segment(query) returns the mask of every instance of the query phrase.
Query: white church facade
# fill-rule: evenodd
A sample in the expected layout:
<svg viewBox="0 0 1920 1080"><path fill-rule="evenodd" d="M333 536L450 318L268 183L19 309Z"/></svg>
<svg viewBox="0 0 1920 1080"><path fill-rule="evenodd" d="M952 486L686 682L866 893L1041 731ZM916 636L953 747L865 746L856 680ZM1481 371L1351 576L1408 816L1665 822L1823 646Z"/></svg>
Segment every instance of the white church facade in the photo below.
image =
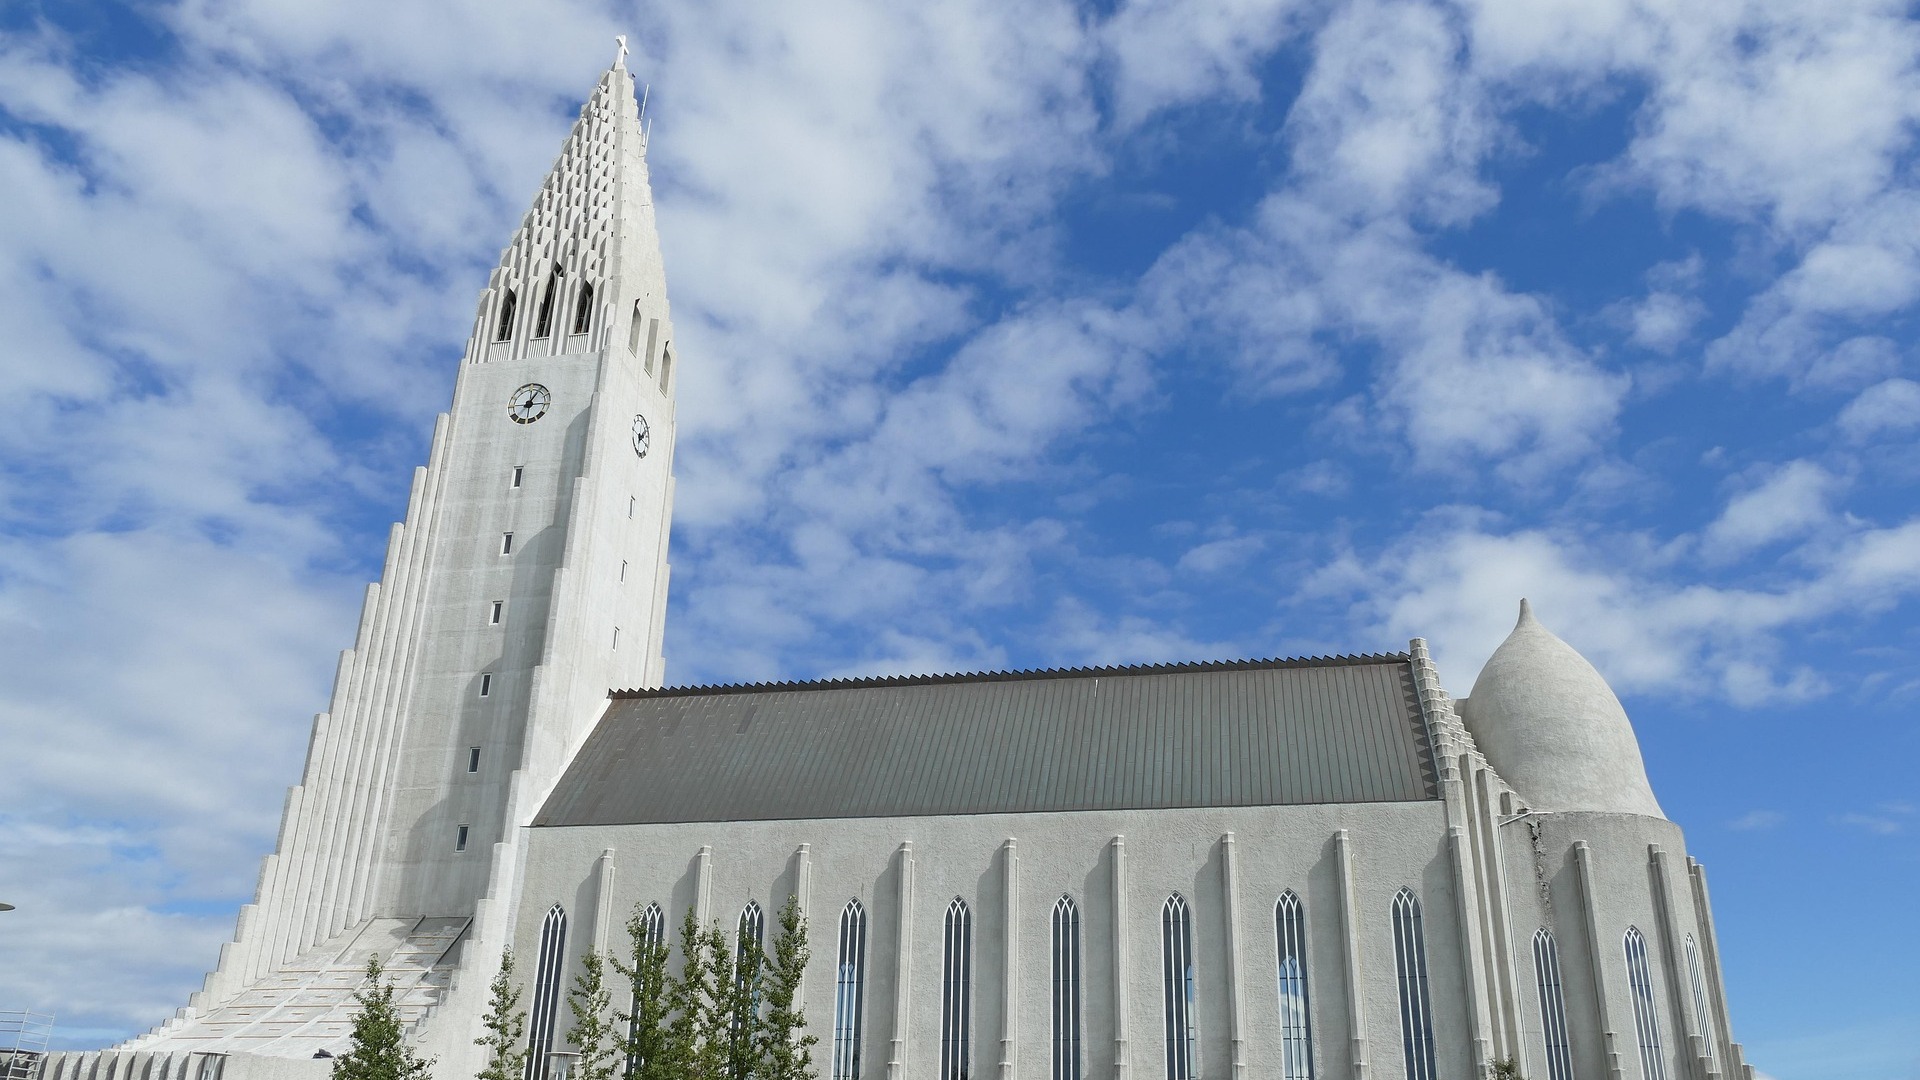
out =
<svg viewBox="0 0 1920 1080"><path fill-rule="evenodd" d="M488 981L511 945L533 1013L530 1080L550 1080L567 1031L561 997L586 950L617 950L632 911L756 928L792 896L808 917L812 955L802 999L826 1080L1252 1080L1475 1080L1508 1058L1533 1080L1751 1080L1728 1015L1705 877L1653 796L1629 719L1599 673L1527 610L1463 699L1448 694L1422 640L1385 655L684 688L667 686L662 650L673 490L675 351L633 78L618 63L602 77L482 295L457 383L336 679L258 886L203 988L164 1025L111 1051L49 1055L43 1080L319 1080L344 1044L367 959L383 960L416 1041L444 1080L474 1076Z"/></svg>

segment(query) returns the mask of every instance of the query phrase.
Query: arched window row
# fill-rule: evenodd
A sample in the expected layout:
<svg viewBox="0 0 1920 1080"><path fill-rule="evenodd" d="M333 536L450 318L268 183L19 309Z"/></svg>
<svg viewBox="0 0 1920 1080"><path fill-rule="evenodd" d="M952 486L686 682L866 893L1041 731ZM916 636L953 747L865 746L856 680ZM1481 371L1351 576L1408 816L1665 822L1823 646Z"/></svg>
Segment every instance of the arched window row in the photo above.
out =
<svg viewBox="0 0 1920 1080"><path fill-rule="evenodd" d="M1544 1047L1549 1080L1574 1080L1565 1006L1556 941L1551 931L1543 927L1533 937L1532 948L1542 1023Z"/></svg>
<svg viewBox="0 0 1920 1080"><path fill-rule="evenodd" d="M555 308L564 284L565 270L557 267L552 270L541 293L531 337L537 339L551 336L554 325ZM596 291L592 283L583 283L576 298L570 324L570 334L579 335L591 332L594 320ZM512 336L518 314L518 298L516 290L507 287L502 297L494 327L493 342L508 341ZM637 353L640 321L637 300L629 348ZM648 370L652 373L652 357L648 355Z"/></svg>

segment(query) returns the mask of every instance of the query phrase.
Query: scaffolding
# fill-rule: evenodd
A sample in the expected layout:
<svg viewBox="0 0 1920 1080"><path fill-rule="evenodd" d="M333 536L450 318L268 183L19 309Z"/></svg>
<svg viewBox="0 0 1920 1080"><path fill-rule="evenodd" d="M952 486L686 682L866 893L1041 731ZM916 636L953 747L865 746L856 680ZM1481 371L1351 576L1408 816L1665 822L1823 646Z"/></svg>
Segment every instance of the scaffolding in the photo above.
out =
<svg viewBox="0 0 1920 1080"><path fill-rule="evenodd" d="M0 1011L0 1080L31 1080L37 1074L39 1063L47 1051L53 1025L53 1015L28 1011Z"/></svg>

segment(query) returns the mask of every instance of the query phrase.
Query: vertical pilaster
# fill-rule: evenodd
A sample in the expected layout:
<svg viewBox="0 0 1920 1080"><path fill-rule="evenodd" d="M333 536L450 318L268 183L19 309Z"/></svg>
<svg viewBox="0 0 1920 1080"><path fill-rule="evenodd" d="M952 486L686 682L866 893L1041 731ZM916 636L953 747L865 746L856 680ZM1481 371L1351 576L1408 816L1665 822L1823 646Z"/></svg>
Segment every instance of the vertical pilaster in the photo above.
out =
<svg viewBox="0 0 1920 1080"><path fill-rule="evenodd" d="M1241 949L1237 854L1234 834L1228 831L1221 839L1225 939L1228 963L1228 1015L1231 1069L1234 1080L1243 1080L1247 1070L1243 995L1244 991Z"/></svg>
<svg viewBox="0 0 1920 1080"><path fill-rule="evenodd" d="M1660 950L1667 977L1669 998L1674 1001L1689 1070L1697 1080L1708 1080L1713 1073L1700 1022L1687 981L1686 966L1680 943L1681 929L1674 916L1673 885L1668 856L1659 845L1649 845L1648 850L1655 912L1661 941Z"/></svg>
<svg viewBox="0 0 1920 1080"><path fill-rule="evenodd" d="M595 952L606 953L610 951L610 924L615 876L614 849L606 847L596 860L593 871L594 879L593 903L588 926L590 937L588 949Z"/></svg>
<svg viewBox="0 0 1920 1080"><path fill-rule="evenodd" d="M1000 1080L1013 1080L1016 1068L1016 1027L1018 992L1018 941L1020 926L1018 907L1018 852L1015 838L1008 838L1003 847L1003 912L1004 948L1001 995L1001 1046L999 1066Z"/></svg>
<svg viewBox="0 0 1920 1080"><path fill-rule="evenodd" d="M1363 989L1364 975L1359 944L1359 924L1356 909L1353 863L1349 834L1344 828L1334 834L1334 858L1340 904L1347 1014L1350 1045L1349 1061L1352 1080L1367 1080L1369 1072Z"/></svg>
<svg viewBox="0 0 1920 1080"><path fill-rule="evenodd" d="M1116 835L1110 843L1111 869L1111 884L1113 896L1113 942L1114 1076L1116 1080L1127 1080L1130 1068L1129 1055L1129 991L1131 974L1127 935L1129 925L1128 914L1125 847L1123 835Z"/></svg>
<svg viewBox="0 0 1920 1080"><path fill-rule="evenodd" d="M1609 993L1603 930L1597 913L1597 895L1593 880L1591 849L1584 840L1576 840L1572 846L1577 878L1580 888L1596 1002L1596 1019L1601 1030L1607 1075L1612 1080L1623 1080L1624 1070L1618 1046L1618 1027L1612 1012L1612 999Z"/></svg>
<svg viewBox="0 0 1920 1080"><path fill-rule="evenodd" d="M1461 970L1466 976L1468 1028L1472 1034L1471 1057L1474 1076L1486 1076L1490 1063L1487 988L1482 976L1486 971L1478 945L1477 905L1473 886L1472 857L1466 830L1459 824L1448 828L1447 842L1459 935Z"/></svg>
<svg viewBox="0 0 1920 1080"><path fill-rule="evenodd" d="M895 996L892 1021L892 1033L887 1071L888 1080L904 1080L908 1061L908 1029L911 1000L912 910L914 886L914 864L912 841L903 841L898 850L899 905L897 914L899 931L896 959Z"/></svg>
<svg viewBox="0 0 1920 1080"><path fill-rule="evenodd" d="M696 857L695 904L696 918L699 925L703 930L709 924L711 899L711 877L712 845L702 845Z"/></svg>

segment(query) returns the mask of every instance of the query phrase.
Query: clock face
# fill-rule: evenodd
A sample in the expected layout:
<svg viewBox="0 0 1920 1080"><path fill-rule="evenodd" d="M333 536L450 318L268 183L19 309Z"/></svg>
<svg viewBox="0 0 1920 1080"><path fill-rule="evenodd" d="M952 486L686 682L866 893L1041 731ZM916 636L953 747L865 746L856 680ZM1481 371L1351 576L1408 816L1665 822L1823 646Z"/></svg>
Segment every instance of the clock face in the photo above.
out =
<svg viewBox="0 0 1920 1080"><path fill-rule="evenodd" d="M644 458L648 453L650 446L650 428L644 416L636 415L632 424L631 442L638 457Z"/></svg>
<svg viewBox="0 0 1920 1080"><path fill-rule="evenodd" d="M551 393L545 386L535 383L529 383L519 388L511 395L507 411L510 419L519 424L530 424L542 418L546 413L551 403Z"/></svg>

